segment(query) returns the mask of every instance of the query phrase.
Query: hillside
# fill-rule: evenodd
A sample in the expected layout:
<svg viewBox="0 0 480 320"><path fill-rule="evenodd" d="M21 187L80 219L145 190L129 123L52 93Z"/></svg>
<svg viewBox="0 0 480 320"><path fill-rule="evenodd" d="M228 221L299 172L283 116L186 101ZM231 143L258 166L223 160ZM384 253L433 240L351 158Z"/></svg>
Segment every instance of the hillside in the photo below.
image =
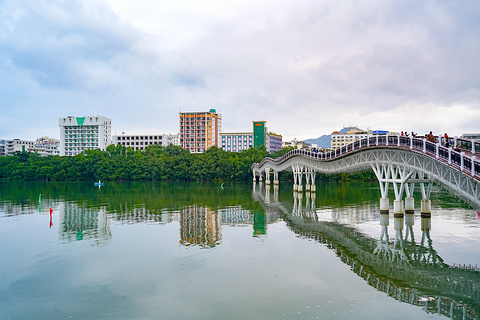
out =
<svg viewBox="0 0 480 320"><path fill-rule="evenodd" d="M325 149L327 149L331 148L331 135L323 135L317 138L302 140L305 142L311 145L312 144L316 144L320 146ZM345 127L338 131L341 133L345 133L349 130L357 127Z"/></svg>

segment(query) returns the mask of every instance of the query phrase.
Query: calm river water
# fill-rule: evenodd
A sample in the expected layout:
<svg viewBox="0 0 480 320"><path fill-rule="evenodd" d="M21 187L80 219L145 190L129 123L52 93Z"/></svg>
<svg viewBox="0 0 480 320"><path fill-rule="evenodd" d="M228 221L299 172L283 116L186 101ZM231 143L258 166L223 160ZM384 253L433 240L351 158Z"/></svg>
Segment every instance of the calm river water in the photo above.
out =
<svg viewBox="0 0 480 320"><path fill-rule="evenodd" d="M0 319L335 319L480 319L480 222L475 211L438 187L432 191L432 217L422 217L419 211L399 217L379 213L379 191L377 183L323 183L317 186L316 196L304 192L301 196L293 194L291 183L283 183L278 190L253 183L112 183L99 188L90 183L0 184ZM421 197L418 193L415 197L418 208Z"/></svg>

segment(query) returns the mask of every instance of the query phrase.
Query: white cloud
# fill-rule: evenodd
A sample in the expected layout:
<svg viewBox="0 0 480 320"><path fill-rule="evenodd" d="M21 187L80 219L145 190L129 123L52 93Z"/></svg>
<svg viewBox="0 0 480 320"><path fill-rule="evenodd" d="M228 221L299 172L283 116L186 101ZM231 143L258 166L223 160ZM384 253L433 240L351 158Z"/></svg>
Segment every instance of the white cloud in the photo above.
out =
<svg viewBox="0 0 480 320"><path fill-rule="evenodd" d="M296 137L302 139L318 137L351 124L378 129L418 131L447 130L453 134L478 131L480 90L479 65L476 61L480 46L480 27L474 13L480 9L477 3L394 1L366 1L359 3L347 1L161 1L114 1L70 2L56 1L24 2L9 0L1 4L0 29L0 82L5 85L0 91L4 99L0 103L3 121L0 136L30 138L48 134L58 136L57 118L69 115L101 114L111 118L115 131L178 132L178 111L215 109L223 115L224 131L249 131L253 120L266 120L269 128L289 139ZM29 123L29 130L21 131L10 123ZM16 109L28 110L19 122ZM43 126L33 125L41 117Z"/></svg>

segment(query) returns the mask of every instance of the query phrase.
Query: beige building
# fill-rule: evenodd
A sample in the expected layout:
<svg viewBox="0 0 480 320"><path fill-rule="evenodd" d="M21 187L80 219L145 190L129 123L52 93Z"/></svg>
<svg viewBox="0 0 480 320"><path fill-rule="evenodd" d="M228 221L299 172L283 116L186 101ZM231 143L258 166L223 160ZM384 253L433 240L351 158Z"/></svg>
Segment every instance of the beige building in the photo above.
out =
<svg viewBox="0 0 480 320"><path fill-rule="evenodd" d="M358 128L351 128L345 133L341 133L337 131L334 131L331 135L331 149L337 149L354 142L368 137L368 132L364 130L362 130Z"/></svg>

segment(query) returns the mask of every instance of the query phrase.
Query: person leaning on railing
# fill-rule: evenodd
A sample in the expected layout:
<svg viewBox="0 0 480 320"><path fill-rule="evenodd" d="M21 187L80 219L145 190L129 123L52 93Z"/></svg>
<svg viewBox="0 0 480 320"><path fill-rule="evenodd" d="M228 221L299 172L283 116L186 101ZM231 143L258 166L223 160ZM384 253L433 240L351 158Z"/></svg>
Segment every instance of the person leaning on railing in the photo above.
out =
<svg viewBox="0 0 480 320"><path fill-rule="evenodd" d="M432 133L432 131L430 131L430 133L426 135L427 140L430 142L431 142L435 143L435 139Z"/></svg>

